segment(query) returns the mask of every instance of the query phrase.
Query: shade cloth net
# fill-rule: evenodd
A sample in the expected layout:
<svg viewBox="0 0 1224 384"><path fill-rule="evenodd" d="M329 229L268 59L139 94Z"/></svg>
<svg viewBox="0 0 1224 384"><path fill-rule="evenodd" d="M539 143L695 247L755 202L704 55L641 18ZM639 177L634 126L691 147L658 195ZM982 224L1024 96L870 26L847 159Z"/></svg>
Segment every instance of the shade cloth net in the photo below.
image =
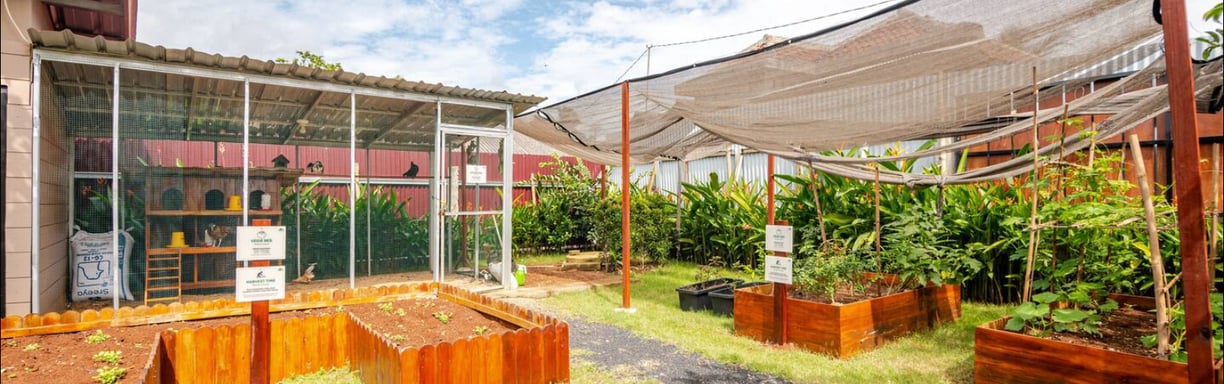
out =
<svg viewBox="0 0 1224 384"><path fill-rule="evenodd" d="M984 134L899 157L922 157L948 153L1032 129L1034 71L1040 86L1085 86L1107 69L1143 68L1068 105L1069 113L1109 113L1114 115L1098 127L1099 139L1115 135L1168 109L1165 87L1152 85L1154 76L1163 75L1163 60L1159 55L1161 28L1153 18L1151 0L1039 1L977 1L925 0L903 2L852 22L737 55L629 81L630 139L631 162L640 164L660 159L697 159L716 152L734 143L796 160L842 176L869 178L875 174L864 163L883 160L822 156L822 152L872 144L979 133ZM616 85L526 113L516 119L516 130L573 155L608 164L620 163L621 87ZM1018 159L952 176L881 174L881 182L917 184L963 183L1008 177L1032 168L1031 158ZM1198 92L1204 96L1221 83L1219 61L1198 67ZM1041 122L1060 118L1064 109L1045 106L1036 115ZM1089 145L1086 139L1070 138L1063 144L1072 151ZM1057 156L1056 146L1046 146L1040 153Z"/></svg>

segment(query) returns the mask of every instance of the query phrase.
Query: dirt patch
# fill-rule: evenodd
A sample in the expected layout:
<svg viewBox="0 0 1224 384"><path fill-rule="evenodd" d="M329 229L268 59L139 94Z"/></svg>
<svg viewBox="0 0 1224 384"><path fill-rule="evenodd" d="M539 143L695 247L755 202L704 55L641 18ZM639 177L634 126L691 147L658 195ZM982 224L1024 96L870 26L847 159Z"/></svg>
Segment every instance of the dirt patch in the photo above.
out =
<svg viewBox="0 0 1224 384"><path fill-rule="evenodd" d="M363 304L344 308L360 321L368 326L375 332L382 335L400 347L412 347L447 342L474 336L512 331L517 327L477 311L442 299L422 298L392 302Z"/></svg>
<svg viewBox="0 0 1224 384"><path fill-rule="evenodd" d="M872 281L865 284L862 289L856 289L850 284L845 284L838 286L835 294L837 303L844 304L873 299L898 293L907 290L895 285L877 281ZM828 304L832 303L828 295L803 291L796 289L792 289L788 291L789 298Z"/></svg>
<svg viewBox="0 0 1224 384"><path fill-rule="evenodd" d="M155 335L166 329L192 329L225 325L237 325L251 322L248 315L188 322L179 322L140 326L104 328L100 330L103 337L98 334L99 330L94 330L71 333L18 337L4 340L0 348L3 352L3 362L0 367L3 371L0 375L4 383L22 384L73 383L93 383L98 368L109 366L109 363L93 361L94 355L104 351L117 351L121 353L121 358L116 366L126 370L122 382L138 382L147 361L153 352ZM312 311L293 311L270 314L270 319L288 319L312 316Z"/></svg>
<svg viewBox="0 0 1224 384"><path fill-rule="evenodd" d="M1073 333L1051 333L1044 335L1038 335L1026 328L1027 334L1077 345L1089 346L1143 356L1157 358L1157 348L1148 348L1144 346L1140 338L1144 336L1156 333L1155 314L1129 307L1123 307L1102 316L1102 321L1099 327L1100 335Z"/></svg>
<svg viewBox="0 0 1224 384"><path fill-rule="evenodd" d="M562 271L560 265L536 265L534 266L529 266L526 281L523 287L543 287L563 285L576 282L595 283L600 283L614 281L619 281L621 275L598 271L584 271L574 270Z"/></svg>

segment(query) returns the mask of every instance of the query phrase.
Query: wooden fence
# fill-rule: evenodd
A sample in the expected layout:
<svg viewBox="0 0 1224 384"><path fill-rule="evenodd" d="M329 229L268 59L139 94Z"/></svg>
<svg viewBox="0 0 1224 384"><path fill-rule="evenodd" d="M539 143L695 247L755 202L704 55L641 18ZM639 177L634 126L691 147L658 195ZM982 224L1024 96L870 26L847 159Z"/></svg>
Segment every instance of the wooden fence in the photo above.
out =
<svg viewBox="0 0 1224 384"><path fill-rule="evenodd" d="M243 315L250 314L250 303L237 303L231 298L205 301L164 304L157 304L152 306L122 307L117 311L110 308L100 310L68 311L60 313L29 314L24 316L9 316L0 321L0 338L80 331L106 327L142 325ZM438 290L441 285L435 282L419 282L352 289L335 289L319 291L299 292L287 294L285 299L273 301L270 305L270 312L287 311L395 300L418 297Z"/></svg>
<svg viewBox="0 0 1224 384"><path fill-rule="evenodd" d="M344 312L308 318L272 321L270 377L273 382L289 377L335 367L350 367L366 383L540 383L567 382L569 378L569 350L568 325L558 319L448 285L436 285L439 298L454 302L519 326L516 330L429 345L401 348ZM222 383L245 382L250 375L250 325L242 325L165 331L158 335L158 346L144 373L145 383Z"/></svg>

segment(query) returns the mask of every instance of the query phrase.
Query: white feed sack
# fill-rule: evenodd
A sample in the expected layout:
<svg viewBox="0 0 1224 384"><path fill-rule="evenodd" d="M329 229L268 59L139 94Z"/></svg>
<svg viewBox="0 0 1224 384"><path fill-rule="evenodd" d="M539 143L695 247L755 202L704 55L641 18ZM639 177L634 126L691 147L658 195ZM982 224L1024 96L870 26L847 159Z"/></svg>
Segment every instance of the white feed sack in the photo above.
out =
<svg viewBox="0 0 1224 384"><path fill-rule="evenodd" d="M75 301L112 299L113 282L112 233L90 233L78 230L71 238L72 264L70 300ZM129 265L128 255L132 252L133 239L126 231L119 232L119 261L122 292L121 300L133 300L128 277Z"/></svg>

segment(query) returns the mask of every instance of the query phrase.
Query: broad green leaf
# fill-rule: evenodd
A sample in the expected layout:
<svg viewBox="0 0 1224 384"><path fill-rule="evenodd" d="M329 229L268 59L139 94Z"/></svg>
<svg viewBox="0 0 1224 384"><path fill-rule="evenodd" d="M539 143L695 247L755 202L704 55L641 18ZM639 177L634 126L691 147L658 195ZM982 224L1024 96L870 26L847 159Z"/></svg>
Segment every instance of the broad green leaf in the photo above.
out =
<svg viewBox="0 0 1224 384"><path fill-rule="evenodd" d="M1078 322L1088 318L1091 314L1090 312L1076 309L1055 309L1053 312L1052 319L1057 322L1066 323Z"/></svg>
<svg viewBox="0 0 1224 384"><path fill-rule="evenodd" d="M1014 332L1018 332L1024 329L1026 322L1018 317L1012 316L1005 325L1005 329Z"/></svg>
<svg viewBox="0 0 1224 384"><path fill-rule="evenodd" d="M1059 295L1051 292L1041 292L1043 293L1036 294L1032 296L1033 301L1039 303L1046 304L1054 302L1059 299Z"/></svg>

